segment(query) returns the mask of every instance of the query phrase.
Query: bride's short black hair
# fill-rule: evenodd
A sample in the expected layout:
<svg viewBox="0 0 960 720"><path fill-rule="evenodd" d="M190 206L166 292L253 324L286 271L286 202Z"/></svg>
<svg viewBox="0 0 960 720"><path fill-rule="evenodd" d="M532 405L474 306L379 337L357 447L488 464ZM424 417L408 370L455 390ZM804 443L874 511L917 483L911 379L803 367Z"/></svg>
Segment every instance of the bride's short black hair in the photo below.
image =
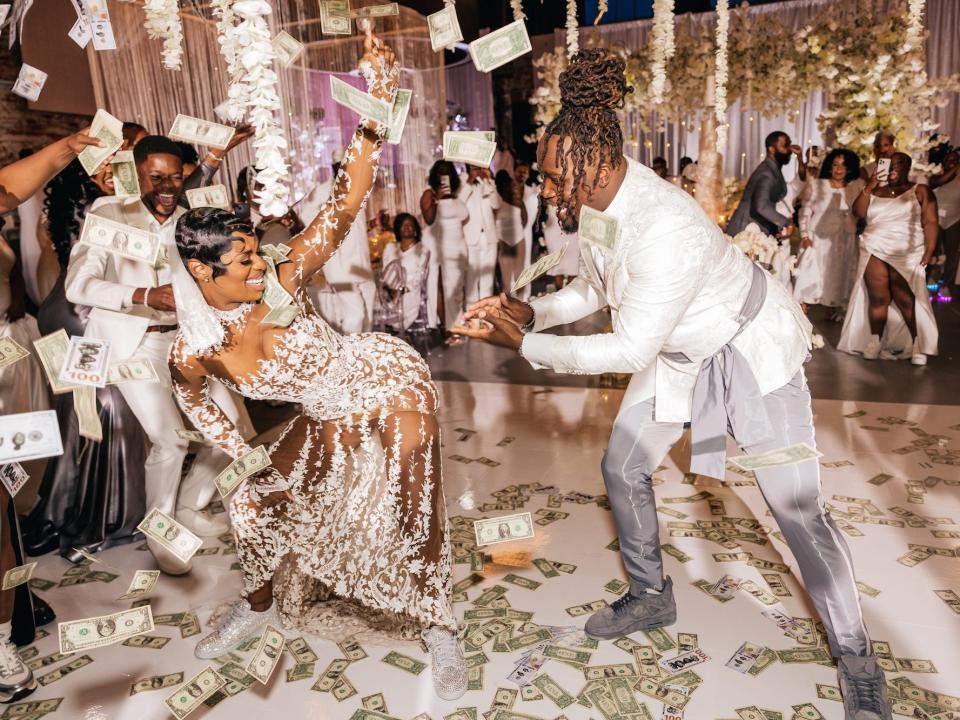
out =
<svg viewBox="0 0 960 720"><path fill-rule="evenodd" d="M238 232L249 235L255 234L252 225L231 212L218 208L203 207L191 210L181 216L177 223L176 232L176 244L183 262L194 259L212 268L214 278L225 273L225 267L220 260L221 256L230 251L234 240L233 233Z"/></svg>

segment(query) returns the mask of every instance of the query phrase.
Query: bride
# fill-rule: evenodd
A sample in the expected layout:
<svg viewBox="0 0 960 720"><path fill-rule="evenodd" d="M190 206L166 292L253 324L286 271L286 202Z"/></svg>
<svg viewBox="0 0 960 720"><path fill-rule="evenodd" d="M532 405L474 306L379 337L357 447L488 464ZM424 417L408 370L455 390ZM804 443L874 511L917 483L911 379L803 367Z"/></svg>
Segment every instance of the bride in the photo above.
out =
<svg viewBox="0 0 960 720"><path fill-rule="evenodd" d="M418 626L432 658L434 686L441 699L456 699L466 691L467 676L451 600L451 555L442 485L437 393L425 362L410 346L384 334L338 335L317 313L307 295L307 285L339 247L371 190L386 128L364 119L345 153L329 198L310 226L289 241L288 261L275 266L279 283L293 299L296 316L286 328L264 320L271 308L262 301L268 267L250 225L226 211L202 207L186 213L177 224L177 245L182 263L173 262L180 330L170 358L174 388L180 406L204 435L237 459L251 450L207 393L207 378L214 377L247 397L299 403L303 408L269 449L272 465L249 479L233 497L230 508L245 593L218 627L196 646L197 658L217 658L278 620L275 588L282 613L295 619L309 611L316 598L309 593L282 597L280 564L285 557L293 558L296 576L309 578L330 593ZM392 103L400 75L393 51L371 37L359 67L373 96Z"/></svg>

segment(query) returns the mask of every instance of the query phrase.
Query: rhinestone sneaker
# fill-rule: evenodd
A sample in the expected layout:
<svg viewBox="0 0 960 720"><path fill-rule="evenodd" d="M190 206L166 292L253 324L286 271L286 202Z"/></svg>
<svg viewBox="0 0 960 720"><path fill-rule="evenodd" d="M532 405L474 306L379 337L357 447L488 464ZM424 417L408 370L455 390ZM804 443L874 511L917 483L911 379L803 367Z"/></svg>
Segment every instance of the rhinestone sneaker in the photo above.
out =
<svg viewBox="0 0 960 720"><path fill-rule="evenodd" d="M220 622L215 630L200 641L195 648L195 656L199 659L214 659L233 649L248 639L258 634L268 623L279 629L281 626L275 602L264 612L254 612L246 599L241 598L231 609L228 615Z"/></svg>
<svg viewBox="0 0 960 720"><path fill-rule="evenodd" d="M24 663L17 651L16 647L8 638L0 642L0 703L10 703L29 695L37 689L37 683L32 672Z"/></svg>
<svg viewBox="0 0 960 720"><path fill-rule="evenodd" d="M422 633L422 637L431 655L433 683L437 696L444 700L455 700L463 696L467 689L468 672L457 635L449 630L435 626L429 628Z"/></svg>
<svg viewBox="0 0 960 720"><path fill-rule="evenodd" d="M843 656L838 661L838 678L843 697L845 720L891 720L892 716L888 698L888 694L883 671L878 665L875 657Z"/></svg>
<svg viewBox="0 0 960 720"><path fill-rule="evenodd" d="M588 619L584 627L587 634L595 638L610 639L626 636L633 632L670 625L676 622L676 606L673 595L672 579L667 577L661 592L657 593L646 592L639 596L634 595L629 592L608 606L597 611Z"/></svg>

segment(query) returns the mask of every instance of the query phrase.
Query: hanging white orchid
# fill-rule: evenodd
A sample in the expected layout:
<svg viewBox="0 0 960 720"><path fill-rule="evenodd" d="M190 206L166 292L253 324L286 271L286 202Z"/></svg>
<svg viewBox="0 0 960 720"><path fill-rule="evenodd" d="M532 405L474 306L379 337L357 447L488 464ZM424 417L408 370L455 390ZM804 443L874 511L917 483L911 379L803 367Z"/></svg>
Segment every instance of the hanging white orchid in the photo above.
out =
<svg viewBox="0 0 960 720"><path fill-rule="evenodd" d="M523 0L511 0L511 7L514 21L521 21L526 17L523 11Z"/></svg>
<svg viewBox="0 0 960 720"><path fill-rule="evenodd" d="M675 54L674 21L674 0L655 0L652 34L653 56L651 68L652 74L651 90L653 102L658 105L663 102L666 85L666 62Z"/></svg>
<svg viewBox="0 0 960 720"><path fill-rule="evenodd" d="M182 22L179 13L178 0L146 0L144 5L145 19L144 27L150 39L163 39L162 63L164 68L177 70L181 69L183 36Z"/></svg>
<svg viewBox="0 0 960 720"><path fill-rule="evenodd" d="M577 4L576 0L567 0L566 35L566 40L568 57L571 58L579 51L579 30L577 16Z"/></svg>
<svg viewBox="0 0 960 720"><path fill-rule="evenodd" d="M728 54L729 10L729 0L717 0L715 84L714 101L715 99L714 111L717 122L717 150L721 155L725 151L728 127L726 114L727 108Z"/></svg>
<svg viewBox="0 0 960 720"><path fill-rule="evenodd" d="M917 47L921 44L924 28L923 17L927 0L909 0L908 11L908 26L906 42L912 48Z"/></svg>

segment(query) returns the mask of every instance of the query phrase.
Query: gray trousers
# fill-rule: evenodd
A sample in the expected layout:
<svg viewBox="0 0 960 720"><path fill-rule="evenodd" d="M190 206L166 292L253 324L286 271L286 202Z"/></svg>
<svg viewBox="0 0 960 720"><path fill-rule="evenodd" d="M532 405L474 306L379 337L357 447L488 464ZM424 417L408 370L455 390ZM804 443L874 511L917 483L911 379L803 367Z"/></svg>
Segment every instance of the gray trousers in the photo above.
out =
<svg viewBox="0 0 960 720"><path fill-rule="evenodd" d="M816 459L789 466L756 471L759 488L797 561L808 592L826 628L833 655L868 655L869 642L861 611L851 557L846 544L827 511L820 490L819 464ZM629 407L617 418L601 466L615 521L623 560L631 582L631 592L636 595L648 588L661 589L664 581L654 494L651 483L652 472L683 433L683 423L655 422L653 398ZM815 448L810 395L802 369L789 383L763 397L774 435L764 443L742 448L747 455L761 453L803 442Z"/></svg>

